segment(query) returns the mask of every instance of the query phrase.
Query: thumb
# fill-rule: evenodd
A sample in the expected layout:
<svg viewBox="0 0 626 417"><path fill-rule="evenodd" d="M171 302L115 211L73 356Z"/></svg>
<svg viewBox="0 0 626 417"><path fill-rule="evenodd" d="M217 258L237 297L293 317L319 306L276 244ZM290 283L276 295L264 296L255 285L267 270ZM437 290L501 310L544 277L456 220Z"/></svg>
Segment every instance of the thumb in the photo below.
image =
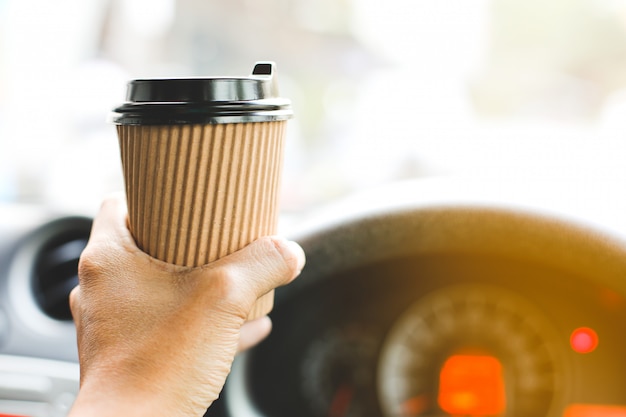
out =
<svg viewBox="0 0 626 417"><path fill-rule="evenodd" d="M222 297L229 299L245 308L251 307L258 298L275 288L289 283L299 275L305 263L304 251L297 243L278 236L261 237L240 250L197 269L192 272L196 285L207 286L215 290L215 286L219 285ZM205 293L210 294L212 290Z"/></svg>

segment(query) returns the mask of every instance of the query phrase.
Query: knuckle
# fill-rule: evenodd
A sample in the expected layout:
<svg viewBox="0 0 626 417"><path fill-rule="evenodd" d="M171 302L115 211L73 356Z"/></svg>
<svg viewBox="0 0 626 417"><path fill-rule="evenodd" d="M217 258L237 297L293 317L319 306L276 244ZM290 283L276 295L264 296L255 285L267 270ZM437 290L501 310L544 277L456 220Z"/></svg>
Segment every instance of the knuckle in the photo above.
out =
<svg viewBox="0 0 626 417"><path fill-rule="evenodd" d="M251 288L243 284L237 276L239 272L236 267L229 265L225 265L212 269L211 274L205 278L209 290L204 293L211 297L216 304L220 305L236 314L245 316L248 309L250 308L256 297Z"/></svg>
<svg viewBox="0 0 626 417"><path fill-rule="evenodd" d="M235 268L228 266L224 266L214 270L214 272L209 279L209 284L214 291L216 296L223 299L239 299L242 289L235 278L236 274Z"/></svg>
<svg viewBox="0 0 626 417"><path fill-rule="evenodd" d="M99 275L103 273L104 269L102 262L98 259L100 258L97 249L93 248L93 246L88 246L83 252L79 259L78 270L79 282L88 282Z"/></svg>

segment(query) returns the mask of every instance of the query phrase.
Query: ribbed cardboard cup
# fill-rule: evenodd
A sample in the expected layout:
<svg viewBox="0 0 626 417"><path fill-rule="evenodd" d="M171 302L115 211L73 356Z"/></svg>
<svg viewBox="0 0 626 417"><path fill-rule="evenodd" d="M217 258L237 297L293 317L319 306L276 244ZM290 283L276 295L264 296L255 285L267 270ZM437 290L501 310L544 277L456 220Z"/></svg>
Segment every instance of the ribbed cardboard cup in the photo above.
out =
<svg viewBox="0 0 626 417"><path fill-rule="evenodd" d="M130 230L139 248L155 258L176 265L195 267L209 263L242 248L261 236L274 235L277 231L280 184L283 160L286 117L270 117L265 113L259 117L249 116L232 118L232 105L227 116L209 115L206 123L189 123L197 117L197 109L192 113L194 118L168 124L132 123L135 119L128 121L129 113L117 112L125 117L117 126L129 213ZM273 306L274 291L258 299L247 319L251 320L269 313Z"/></svg>
<svg viewBox="0 0 626 417"><path fill-rule="evenodd" d="M283 156L283 142L286 122L276 122L194 125L148 126L118 126L118 131L129 212L130 228L139 248L155 258L177 265L190 266L204 265L244 247L259 237L276 233L280 180ZM261 317L271 310L273 303L273 292L259 298L249 318Z"/></svg>

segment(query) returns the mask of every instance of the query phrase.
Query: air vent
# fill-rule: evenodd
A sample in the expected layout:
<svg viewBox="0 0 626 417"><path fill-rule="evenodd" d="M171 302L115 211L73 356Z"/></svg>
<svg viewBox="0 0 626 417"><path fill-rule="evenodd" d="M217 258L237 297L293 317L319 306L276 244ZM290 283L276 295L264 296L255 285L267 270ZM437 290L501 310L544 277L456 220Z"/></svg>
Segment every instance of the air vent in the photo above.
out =
<svg viewBox="0 0 626 417"><path fill-rule="evenodd" d="M64 218L49 225L47 237L42 243L35 256L32 271L32 287L35 299L38 305L45 314L57 320L68 321L72 319L69 303L69 295L71 291L78 283L78 266L79 258L87 242L91 225L91 220L84 218Z"/></svg>

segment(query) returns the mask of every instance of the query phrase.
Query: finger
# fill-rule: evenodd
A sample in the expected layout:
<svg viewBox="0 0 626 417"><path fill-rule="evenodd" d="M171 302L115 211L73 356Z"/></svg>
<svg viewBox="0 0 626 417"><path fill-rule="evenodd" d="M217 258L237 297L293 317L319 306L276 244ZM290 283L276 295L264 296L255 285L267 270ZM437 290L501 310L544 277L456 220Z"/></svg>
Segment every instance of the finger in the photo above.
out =
<svg viewBox="0 0 626 417"><path fill-rule="evenodd" d="M132 239L127 226L127 209L125 197L122 193L118 193L106 198L103 202L98 213L93 222L90 238L90 243L108 242L121 238L124 240Z"/></svg>
<svg viewBox="0 0 626 417"><path fill-rule="evenodd" d="M220 276L228 288L244 289L248 292L253 294L252 302L273 289L286 284L298 276L305 263L305 256L303 250L297 243L289 241L281 237L274 236L259 238L244 248L232 254L218 260L201 269L199 273L211 273ZM207 283L211 280L203 280Z"/></svg>
<svg viewBox="0 0 626 417"><path fill-rule="evenodd" d="M238 353L246 350L254 346L267 337L271 331L272 323L268 315L255 320L247 322L241 326L240 337L237 351Z"/></svg>

